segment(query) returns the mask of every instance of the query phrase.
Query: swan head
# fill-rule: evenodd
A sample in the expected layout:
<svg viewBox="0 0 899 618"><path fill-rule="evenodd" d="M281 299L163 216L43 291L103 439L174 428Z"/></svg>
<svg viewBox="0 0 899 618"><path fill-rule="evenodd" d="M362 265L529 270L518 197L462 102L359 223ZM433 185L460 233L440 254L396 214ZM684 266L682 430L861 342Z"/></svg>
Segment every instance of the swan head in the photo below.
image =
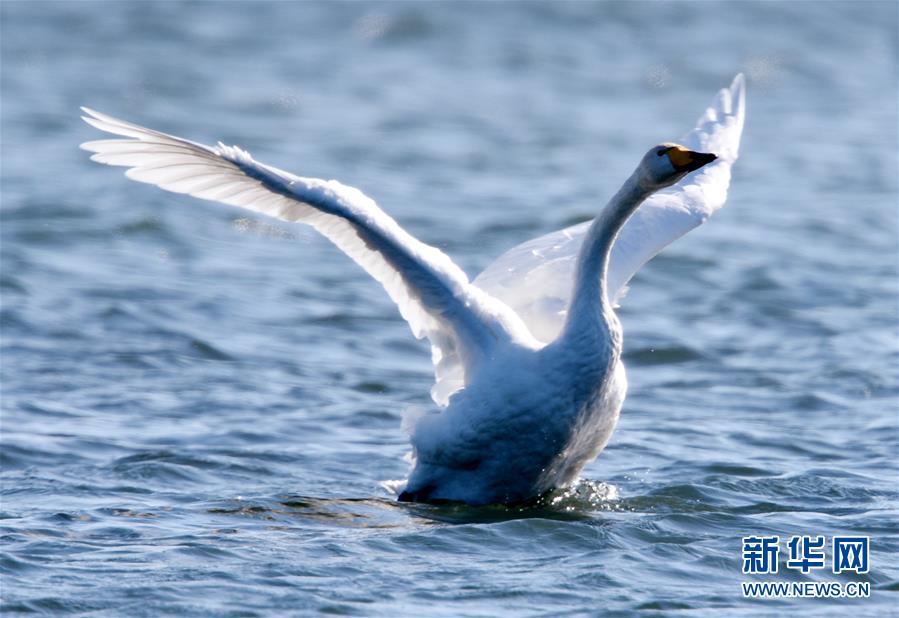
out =
<svg viewBox="0 0 899 618"><path fill-rule="evenodd" d="M652 148L644 157L640 166L642 181L656 190L675 184L688 173L692 172L717 159L716 154L695 152L677 144L671 143L663 143Z"/></svg>

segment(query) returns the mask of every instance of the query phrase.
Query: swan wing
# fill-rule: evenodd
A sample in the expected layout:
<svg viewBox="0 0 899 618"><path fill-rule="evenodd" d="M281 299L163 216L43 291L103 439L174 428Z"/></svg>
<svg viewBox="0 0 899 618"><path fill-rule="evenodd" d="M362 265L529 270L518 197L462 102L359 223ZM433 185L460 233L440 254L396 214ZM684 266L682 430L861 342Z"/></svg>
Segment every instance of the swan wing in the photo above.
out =
<svg viewBox="0 0 899 618"><path fill-rule="evenodd" d="M94 153L90 159L105 164L129 167L127 177L168 190L247 209L286 221L308 223L346 253L384 287L417 338L428 337L436 367L446 366L444 373L463 383L468 372L500 337L529 336L524 326L509 308L471 284L463 271L439 250L413 238L361 191L332 180L302 178L256 161L246 151L220 143L214 148L129 123L83 107L87 124L124 138L85 142L80 147ZM437 402L445 404L449 395Z"/></svg>
<svg viewBox="0 0 899 618"><path fill-rule="evenodd" d="M722 89L691 131L679 142L692 150L718 154L717 160L685 178L675 185L653 195L637 209L621 231L613 247L608 269L607 290L614 303L622 297L626 284L639 268L670 243L701 224L725 203L733 164L737 159L745 112L745 79L740 73L728 88ZM475 279L474 283L515 310L536 338L544 343L554 340L563 326L572 289L577 256L591 220L529 241L510 249L491 264Z"/></svg>

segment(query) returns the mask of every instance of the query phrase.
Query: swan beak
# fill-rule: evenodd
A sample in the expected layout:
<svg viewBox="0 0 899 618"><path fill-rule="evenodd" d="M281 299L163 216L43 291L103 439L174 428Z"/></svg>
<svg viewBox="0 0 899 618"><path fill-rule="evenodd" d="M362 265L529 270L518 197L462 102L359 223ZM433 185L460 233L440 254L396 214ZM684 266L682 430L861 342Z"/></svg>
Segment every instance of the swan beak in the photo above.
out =
<svg viewBox="0 0 899 618"><path fill-rule="evenodd" d="M717 159L716 154L695 152L679 146L674 146L667 152L668 156L676 171L682 173L692 172Z"/></svg>

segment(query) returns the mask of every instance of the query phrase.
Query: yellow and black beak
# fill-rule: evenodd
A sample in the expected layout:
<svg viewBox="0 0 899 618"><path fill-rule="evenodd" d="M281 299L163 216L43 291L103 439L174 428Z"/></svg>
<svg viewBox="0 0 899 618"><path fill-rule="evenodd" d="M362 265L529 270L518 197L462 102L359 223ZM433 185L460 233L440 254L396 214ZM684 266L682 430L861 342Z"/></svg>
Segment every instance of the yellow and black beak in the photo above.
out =
<svg viewBox="0 0 899 618"><path fill-rule="evenodd" d="M716 154L695 152L680 146L673 146L667 150L667 154L676 171L683 173L692 172L717 159Z"/></svg>

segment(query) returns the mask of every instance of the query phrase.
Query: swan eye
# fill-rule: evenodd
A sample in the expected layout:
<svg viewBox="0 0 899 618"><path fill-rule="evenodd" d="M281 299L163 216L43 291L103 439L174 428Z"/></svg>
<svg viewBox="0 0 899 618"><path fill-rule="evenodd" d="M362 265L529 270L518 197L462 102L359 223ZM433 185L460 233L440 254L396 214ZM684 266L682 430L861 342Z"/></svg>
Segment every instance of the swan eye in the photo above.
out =
<svg viewBox="0 0 899 618"><path fill-rule="evenodd" d="M668 148L664 148L657 151L657 156L660 157L661 157L667 153L670 149Z"/></svg>

